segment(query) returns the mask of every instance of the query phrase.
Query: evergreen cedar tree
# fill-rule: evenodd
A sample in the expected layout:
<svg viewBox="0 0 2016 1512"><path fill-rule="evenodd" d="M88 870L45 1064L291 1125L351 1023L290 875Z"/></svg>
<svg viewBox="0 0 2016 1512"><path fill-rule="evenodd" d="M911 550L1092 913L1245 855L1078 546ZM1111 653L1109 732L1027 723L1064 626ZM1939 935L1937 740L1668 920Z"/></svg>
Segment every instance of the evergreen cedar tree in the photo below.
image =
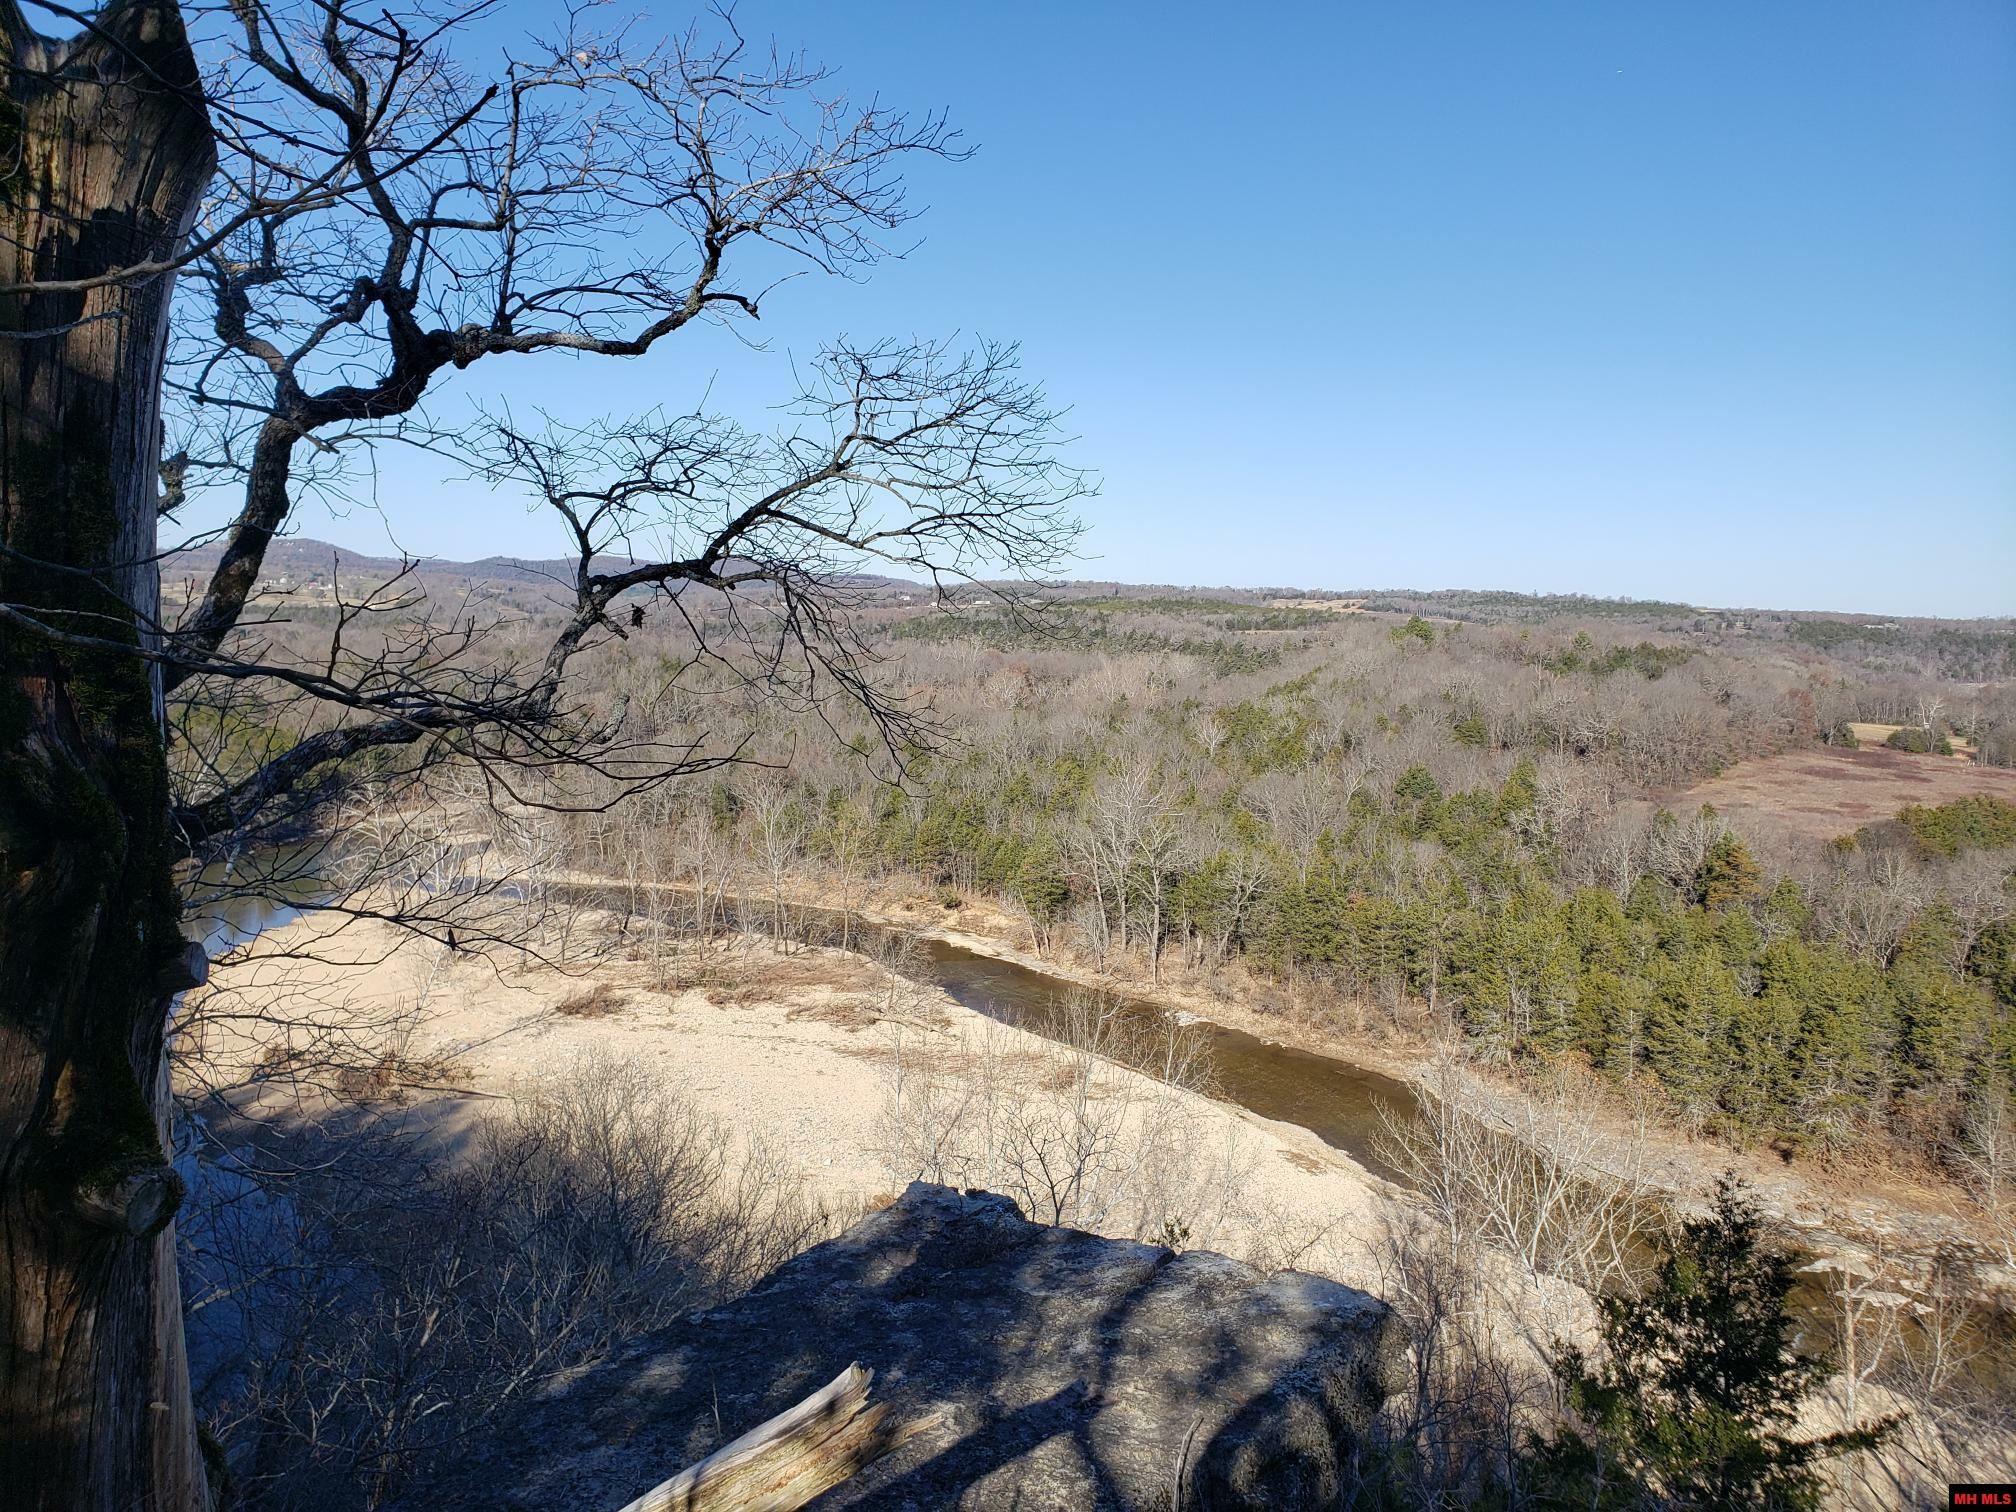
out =
<svg viewBox="0 0 2016 1512"><path fill-rule="evenodd" d="M1822 1506L1826 1485L1820 1468L1830 1458L1876 1447L1895 1429L1897 1418L1813 1438L1792 1434L1802 1402L1832 1369L1829 1361L1795 1353L1786 1300L1795 1280L1791 1260L1764 1241L1755 1199L1731 1176L1723 1177L1709 1215L1687 1223L1675 1249L1659 1265L1656 1281L1642 1296L1600 1298L1602 1347L1595 1359L1576 1346L1562 1345L1556 1371L1575 1422L1535 1447L1536 1480L1543 1502L1597 1512L1652 1507L1809 1512Z"/></svg>

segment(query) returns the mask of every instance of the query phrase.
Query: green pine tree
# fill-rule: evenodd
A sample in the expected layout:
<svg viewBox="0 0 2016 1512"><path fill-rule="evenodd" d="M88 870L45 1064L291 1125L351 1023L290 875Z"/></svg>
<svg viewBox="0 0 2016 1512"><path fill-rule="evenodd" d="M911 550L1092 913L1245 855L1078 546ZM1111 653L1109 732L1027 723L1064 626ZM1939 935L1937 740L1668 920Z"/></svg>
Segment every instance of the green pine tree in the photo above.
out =
<svg viewBox="0 0 2016 1512"><path fill-rule="evenodd" d="M1685 1224L1678 1246L1660 1265L1655 1283L1641 1296L1602 1298L1602 1350L1596 1359L1575 1346L1563 1346L1556 1370L1575 1421L1535 1445L1536 1483L1549 1504L1593 1509L1684 1508L1810 1512L1821 1505L1826 1486L1819 1468L1829 1458L1874 1447L1894 1428L1895 1419L1809 1439L1791 1434L1802 1402L1827 1374L1828 1363L1795 1354L1786 1300L1795 1280L1791 1259L1765 1242L1756 1201L1732 1175L1723 1177L1710 1215Z"/></svg>
<svg viewBox="0 0 2016 1512"><path fill-rule="evenodd" d="M1710 910L1718 910L1746 903L1758 895L1761 883L1760 871L1748 848L1733 835L1725 834L1710 847L1694 876L1694 900Z"/></svg>
<svg viewBox="0 0 2016 1512"><path fill-rule="evenodd" d="M1714 1109L1730 1069L1728 1049L1730 1026L1740 1011L1742 998L1734 977L1716 954L1694 948L1676 956L1654 958L1646 973L1652 991L1647 1005L1645 1063L1676 1103L1697 1117Z"/></svg>

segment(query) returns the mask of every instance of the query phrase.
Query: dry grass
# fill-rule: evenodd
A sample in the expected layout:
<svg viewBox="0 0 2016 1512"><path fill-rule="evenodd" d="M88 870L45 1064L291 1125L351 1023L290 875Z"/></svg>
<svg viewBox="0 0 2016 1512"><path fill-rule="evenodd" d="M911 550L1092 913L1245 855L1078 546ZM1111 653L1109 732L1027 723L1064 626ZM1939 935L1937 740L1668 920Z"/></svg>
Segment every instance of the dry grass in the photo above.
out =
<svg viewBox="0 0 2016 1512"><path fill-rule="evenodd" d="M920 1011L892 1007L885 996L854 993L837 994L826 1001L795 1006L787 1012L786 1019L821 1022L852 1032L858 1032L886 1022L895 1022L905 1026L930 1031L944 1028L946 1020L942 1012L928 1006Z"/></svg>
<svg viewBox="0 0 2016 1512"><path fill-rule="evenodd" d="M1361 615L1366 613L1362 600L1353 599L1349 600L1297 598L1275 598L1267 601L1267 607L1274 609L1316 610L1343 615Z"/></svg>
<svg viewBox="0 0 2016 1512"><path fill-rule="evenodd" d="M1003 1049L994 1044L957 1041L908 1041L901 1055L913 1069L956 1082L973 1082L985 1077L1007 1087L1029 1091L1057 1093L1067 1090L1077 1081L1081 1070L1064 1047L1045 1045L1029 1049ZM1101 1084L1090 1089L1093 1097L1103 1096L1108 1090ZM883 1053L868 1057L886 1062L893 1057L885 1048Z"/></svg>
<svg viewBox="0 0 2016 1512"><path fill-rule="evenodd" d="M580 1018L602 1018L617 1012L627 1005L628 997L609 983L601 982L570 995L554 1005L554 1012L562 1016Z"/></svg>
<svg viewBox="0 0 2016 1512"><path fill-rule="evenodd" d="M770 1000L778 989L773 985L760 980L744 980L731 983L716 983L706 986L703 996L708 1004L718 1007L745 1007Z"/></svg>
<svg viewBox="0 0 2016 1512"><path fill-rule="evenodd" d="M786 1018L792 1021L806 1020L828 1024L850 1032L857 1032L873 1027L880 1019L875 1001L859 995L836 995L823 1003L797 1005L787 1011Z"/></svg>
<svg viewBox="0 0 2016 1512"><path fill-rule="evenodd" d="M390 1048L364 1063L335 1067L326 1084L337 1097L354 1103L400 1101L409 1089L431 1091L468 1086L471 1078L466 1068L444 1058L411 1056Z"/></svg>
<svg viewBox="0 0 2016 1512"><path fill-rule="evenodd" d="M741 1005L772 1000L796 991L825 987L837 992L872 993L884 986L885 975L874 964L855 955L823 949L808 949L787 955L765 941L737 942L700 951L682 951L651 968L650 988L670 995L699 988L715 1006Z"/></svg>
<svg viewBox="0 0 2016 1512"><path fill-rule="evenodd" d="M1849 722L1847 728L1864 747L1882 747L1889 737L1906 727L1901 725L1870 722ZM1973 759L1977 751L1972 743L1956 735L1947 736L1953 755L1949 758L1938 758L1965 761Z"/></svg>
<svg viewBox="0 0 2016 1512"><path fill-rule="evenodd" d="M272 1083L290 1084L298 1091L311 1089L349 1103L399 1102L409 1090L441 1091L467 1088L471 1080L468 1068L449 1056L412 1053L410 1035L400 1034L389 1043L355 1045L318 1039L303 1047L281 1038L265 1043L251 1063L245 1084Z"/></svg>
<svg viewBox="0 0 2016 1512"><path fill-rule="evenodd" d="M1822 841L1851 833L1869 823L1890 819L1907 804L1936 805L1969 795L1988 794L2016 802L2016 772L1972 763L1881 749L1820 749L1743 762L1724 775L1686 790L1671 806L1685 813L1708 803L1740 824L1756 818L1797 836Z"/></svg>

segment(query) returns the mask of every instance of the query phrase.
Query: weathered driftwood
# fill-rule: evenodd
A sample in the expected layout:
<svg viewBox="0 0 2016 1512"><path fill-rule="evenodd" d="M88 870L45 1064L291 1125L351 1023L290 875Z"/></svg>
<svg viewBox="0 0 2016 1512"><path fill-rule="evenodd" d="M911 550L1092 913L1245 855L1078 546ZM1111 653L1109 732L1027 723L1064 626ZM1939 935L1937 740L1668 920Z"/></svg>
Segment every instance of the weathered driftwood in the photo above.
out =
<svg viewBox="0 0 2016 1512"><path fill-rule="evenodd" d="M885 1427L886 1405L867 1403L873 1372L855 1362L817 1392L673 1476L623 1508L621 1512L792 1512L850 1477L930 1423L930 1418L901 1427Z"/></svg>

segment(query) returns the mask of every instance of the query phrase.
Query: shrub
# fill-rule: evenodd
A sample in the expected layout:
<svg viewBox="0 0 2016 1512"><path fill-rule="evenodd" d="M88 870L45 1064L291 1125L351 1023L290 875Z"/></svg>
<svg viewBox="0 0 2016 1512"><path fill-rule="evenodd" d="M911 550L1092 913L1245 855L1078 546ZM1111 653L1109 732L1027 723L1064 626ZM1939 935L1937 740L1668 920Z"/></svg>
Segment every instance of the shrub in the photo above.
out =
<svg viewBox="0 0 2016 1512"><path fill-rule="evenodd" d="M627 997L608 983L597 983L563 999L555 1004L554 1011L560 1015L583 1018L599 1018L615 1013L626 1005Z"/></svg>
<svg viewBox="0 0 2016 1512"><path fill-rule="evenodd" d="M1747 902L1757 895L1761 880L1760 871L1746 846L1733 835L1724 835L1714 842L1696 871L1694 879L1694 900L1710 910L1720 910Z"/></svg>
<svg viewBox="0 0 2016 1512"><path fill-rule="evenodd" d="M1893 732L1884 743L1889 748L1915 754L1934 754L1951 757L1954 753L1949 739L1944 735L1916 727L1904 727Z"/></svg>
<svg viewBox="0 0 2016 1512"><path fill-rule="evenodd" d="M1411 615L1404 624L1393 627L1389 632L1390 639L1396 644L1404 645L1409 640L1416 641L1425 646L1434 646L1436 638L1434 627L1418 615Z"/></svg>
<svg viewBox="0 0 2016 1512"><path fill-rule="evenodd" d="M1480 711L1472 710L1456 721L1452 728L1453 739L1460 745L1478 748L1486 747L1490 741L1489 727Z"/></svg>
<svg viewBox="0 0 2016 1512"><path fill-rule="evenodd" d="M514 1407L530 1393L697 1306L714 1305L832 1229L793 1176L757 1146L738 1153L724 1131L631 1066L594 1058L450 1147L417 1126L328 1125L305 1132L303 1173L261 1198L266 1216L247 1230L245 1191L194 1198L183 1237L185 1266L203 1323L191 1336L212 1341L204 1372L208 1425L250 1505L304 1512L429 1503L424 1477L482 1435L508 1432Z"/></svg>

